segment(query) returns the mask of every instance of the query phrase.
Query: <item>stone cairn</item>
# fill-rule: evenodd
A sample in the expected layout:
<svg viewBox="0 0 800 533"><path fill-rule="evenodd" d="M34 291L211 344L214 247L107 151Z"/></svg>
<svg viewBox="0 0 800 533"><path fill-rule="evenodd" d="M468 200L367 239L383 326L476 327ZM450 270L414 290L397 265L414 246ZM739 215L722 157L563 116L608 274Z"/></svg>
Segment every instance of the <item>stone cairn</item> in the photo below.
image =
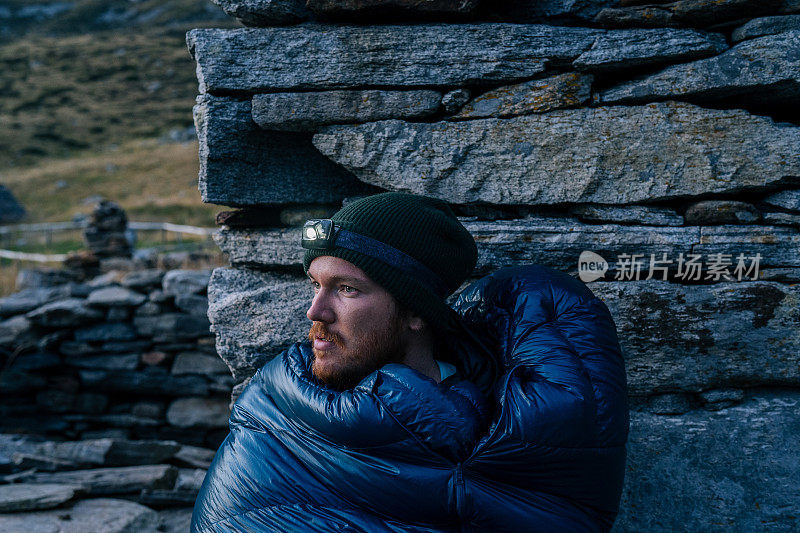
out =
<svg viewBox="0 0 800 533"><path fill-rule="evenodd" d="M225 363L217 356L207 316L209 270L166 270L154 267L176 261L180 257L131 257L130 241L124 237L127 217L115 204L101 203L87 232L90 253L79 255L65 269L23 271L17 280L20 292L0 299L0 531L62 530L110 533L137 531L187 532L193 504L215 450L227 434L230 391L234 381Z"/></svg>
<svg viewBox="0 0 800 533"><path fill-rule="evenodd" d="M200 144L200 188L204 201L243 208L220 215L219 247L230 256L231 267L214 270L209 289L209 314L219 350L237 380L234 396L261 365L307 333L306 310L311 294L301 270L298 225L304 217L331 213L347 199L381 190L411 191L450 201L479 244L477 277L508 265L536 263L575 274L583 251L583 273L605 274L588 285L612 310L625 354L632 411L626 484L615 531L796 530L800 527L800 427L796 424L800 395L800 22L798 0L719 0L635 1L510 0L506 2L373 0L214 0L249 28L192 30L186 39L197 64L200 93L194 113Z"/></svg>

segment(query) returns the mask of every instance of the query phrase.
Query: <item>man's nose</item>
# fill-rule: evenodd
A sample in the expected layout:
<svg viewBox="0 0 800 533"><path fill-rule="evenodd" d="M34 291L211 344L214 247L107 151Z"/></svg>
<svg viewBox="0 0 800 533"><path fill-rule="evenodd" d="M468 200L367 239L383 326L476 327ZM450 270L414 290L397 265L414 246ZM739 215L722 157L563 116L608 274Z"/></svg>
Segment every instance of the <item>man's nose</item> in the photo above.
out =
<svg viewBox="0 0 800 533"><path fill-rule="evenodd" d="M308 319L312 321L317 321L327 323L333 323L335 316L323 289L316 293L306 314Z"/></svg>

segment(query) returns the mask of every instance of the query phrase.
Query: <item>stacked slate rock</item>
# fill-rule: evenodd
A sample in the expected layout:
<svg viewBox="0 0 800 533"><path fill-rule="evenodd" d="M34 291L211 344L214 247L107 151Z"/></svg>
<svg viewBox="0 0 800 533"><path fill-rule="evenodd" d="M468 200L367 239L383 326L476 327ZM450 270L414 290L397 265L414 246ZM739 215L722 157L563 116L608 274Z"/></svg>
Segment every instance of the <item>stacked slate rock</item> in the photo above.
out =
<svg viewBox="0 0 800 533"><path fill-rule="evenodd" d="M228 368L217 356L209 328L206 290L210 271L170 270L144 270L127 273L110 272L84 283L73 282L28 288L0 300L0 355L3 361L0 385L2 399L0 431L11 433L32 433L66 439L102 438L166 439L215 448L226 435L229 393L233 382Z"/></svg>
<svg viewBox="0 0 800 533"><path fill-rule="evenodd" d="M0 531L42 530L110 532L135 531L187 531L193 503L216 448L227 434L230 390L234 382L226 365L216 354L207 316L209 270L154 270L112 271L80 283L50 271L22 276L24 290L0 300Z"/></svg>
<svg viewBox="0 0 800 533"><path fill-rule="evenodd" d="M384 190L420 193L448 200L479 243L477 277L509 265L536 263L582 276L614 314L626 359L632 414L625 488L615 531L797 530L800 518L797 408L800 403L800 95L800 4L795 0L678 0L674 2L511 0L501 8L469 2L329 1L322 2L217 0L227 12L252 27L232 30L198 29L187 34L202 91L194 108L201 155L200 187L204 201L243 208L220 216L223 227L216 241L229 256L232 267L214 270L209 287L209 313L219 354L233 371L237 394L257 368L305 335L311 290L302 274L297 224L306 216L323 217L354 197ZM384 23L402 11L404 24Z"/></svg>

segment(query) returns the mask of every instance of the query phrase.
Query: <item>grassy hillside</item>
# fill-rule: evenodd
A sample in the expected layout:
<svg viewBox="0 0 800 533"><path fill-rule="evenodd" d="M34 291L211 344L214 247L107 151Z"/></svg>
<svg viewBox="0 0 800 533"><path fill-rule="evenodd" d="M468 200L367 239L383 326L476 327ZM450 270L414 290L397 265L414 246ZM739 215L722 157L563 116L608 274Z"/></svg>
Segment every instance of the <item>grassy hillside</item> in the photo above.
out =
<svg viewBox="0 0 800 533"><path fill-rule="evenodd" d="M197 145L160 142L168 133L192 127L191 109L197 92L194 63L186 48L184 34L190 27L239 25L208 0L78 0L70 2L0 1L0 164L0 182L9 188L30 213L26 222L65 220L90 208L85 199L100 195L121 203L133 220L158 220L211 226L217 207L202 205L197 189Z"/></svg>
<svg viewBox="0 0 800 533"><path fill-rule="evenodd" d="M162 221L203 226L213 226L215 214L220 207L202 203L197 188L198 159L196 142L182 143L166 143L151 140L147 141L131 141L116 147L82 153L70 158L45 160L38 165L4 171L2 180L29 212L29 221L68 221L76 214L90 212L97 196L113 199L126 210L131 220Z"/></svg>

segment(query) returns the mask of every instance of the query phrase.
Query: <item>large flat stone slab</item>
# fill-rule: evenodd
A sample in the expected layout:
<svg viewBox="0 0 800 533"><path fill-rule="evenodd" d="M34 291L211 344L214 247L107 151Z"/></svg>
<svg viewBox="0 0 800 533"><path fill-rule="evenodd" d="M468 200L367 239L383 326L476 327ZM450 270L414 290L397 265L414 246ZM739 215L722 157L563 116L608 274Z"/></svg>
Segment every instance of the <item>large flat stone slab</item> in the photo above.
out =
<svg viewBox="0 0 800 533"><path fill-rule="evenodd" d="M676 101L633 107L608 107L553 111L547 114L510 118L427 124L390 120L354 126L330 126L313 137L314 145L323 153L352 172L363 181L383 188L438 197L453 203L485 202L501 204L550 204L567 202L621 204L677 198L691 195L752 190L800 176L800 128L777 125L771 120L739 110L711 110Z"/></svg>
<svg viewBox="0 0 800 533"><path fill-rule="evenodd" d="M60 506L74 498L82 489L80 485L57 484L23 484L0 485L0 513L19 512L47 509Z"/></svg>
<svg viewBox="0 0 800 533"><path fill-rule="evenodd" d="M800 30L800 15L787 15L783 16L764 17L751 20L733 31L731 38L733 42L737 42L748 39L781 33L793 30Z"/></svg>
<svg viewBox="0 0 800 533"><path fill-rule="evenodd" d="M631 413L625 480L619 515L612 532L641 531L655 532L678 531L796 531L800 525L800 501L797 490L797 481L800 477L800 444L797 410L800 406L800 394L796 391L761 391L748 394L742 404L713 412L698 408L679 416L667 416L635 411Z"/></svg>
<svg viewBox="0 0 800 533"><path fill-rule="evenodd" d="M641 29L610 31L563 26L486 23L482 24L420 24L414 26L414 39L408 39L408 27L391 25L355 26L306 25L302 27L224 30L212 29L191 30L187 35L187 43L197 62L197 73L201 92L219 94L360 88L445 87L474 84L517 82L536 77L547 65L565 66L576 60L582 69L609 70L703 57L718 53L727 47L722 36L678 29Z"/></svg>
<svg viewBox="0 0 800 533"><path fill-rule="evenodd" d="M641 254L649 261L650 253L661 259L663 253L676 262L679 254L701 254L706 262L710 253L731 254L734 258L740 254L751 257L761 253L760 268L787 268L800 265L800 232L792 228L769 226L701 226L667 227L613 224L586 224L570 218L532 218L502 221L462 221L475 239L478 249L478 261L474 275L482 275L507 266L534 263L569 272L576 272L579 255L585 250L594 251L606 259L613 270L619 254ZM222 229L215 240L234 266L268 268L299 267L304 252L297 242L297 228L269 230L246 230Z"/></svg>
<svg viewBox="0 0 800 533"><path fill-rule="evenodd" d="M371 190L347 172L319 154L312 144L310 133L266 132L252 120L250 101L206 96L200 96L194 110L200 148L199 188L204 202L235 206L243 205L315 202L326 203L340 202L346 196L362 194Z"/></svg>
<svg viewBox="0 0 800 533"><path fill-rule="evenodd" d="M49 473L37 473L25 475L21 478L27 483L64 484L72 484L84 487L89 495L135 494L145 489L166 489L172 487L178 475L178 468L167 465L145 465L124 467L94 469Z"/></svg>
<svg viewBox="0 0 800 533"><path fill-rule="evenodd" d="M578 28L488 23L484 24L422 24L414 26L413 38L409 38L408 26L343 26L313 25L285 28L220 30L214 29L191 30L187 35L187 43L197 62L197 72L201 93L236 92L252 93L309 89L318 90L366 87L391 88L414 86L438 87L476 83L521 81L535 76L544 70L547 61L564 64L573 60L590 47L601 30Z"/></svg>
<svg viewBox="0 0 800 533"><path fill-rule="evenodd" d="M729 48L722 34L700 32L695 30L682 30L666 29L637 29L614 31L604 34L597 39L591 48L579 56L572 64L576 69L597 72L633 68L661 63L677 63L718 54Z"/></svg>
<svg viewBox="0 0 800 533"><path fill-rule="evenodd" d="M250 376L260 367L290 344L305 339L312 324L305 315L313 296L310 284L304 277L261 272L241 269L221 268L215 270L209 285L209 316L212 321L213 329L217 336L217 351L230 368L235 378L240 379Z"/></svg>
<svg viewBox="0 0 800 533"><path fill-rule="evenodd" d="M782 102L795 104L800 95L800 29L741 42L718 56L670 67L649 76L622 83L600 93L600 101L604 103L633 103L669 99L683 99L701 102L734 97L751 102L771 104Z"/></svg>
<svg viewBox="0 0 800 533"><path fill-rule="evenodd" d="M139 533L149 531L157 531L160 523L158 513L142 505L130 501L102 498L80 501L69 509L63 509L32 513L20 513L0 515L0 530L11 532L94 533Z"/></svg>
<svg viewBox="0 0 800 533"><path fill-rule="evenodd" d="M477 6L480 0L428 0L420 2L419 0L309 0L305 3L310 10L317 14L325 16L331 16L339 18L357 16L366 16L387 13L395 14L399 13L421 15L429 14L448 15L463 15L471 13Z"/></svg>
<svg viewBox="0 0 800 533"><path fill-rule="evenodd" d="M688 285L650 280L635 282L613 282L588 284L592 291L605 302L614 317L626 363L629 393L638 396L647 396L657 392L684 391L697 392L713 388L781 385L795 387L800 383L800 329L796 326L800 320L800 286L758 281L721 283L710 285Z"/></svg>
<svg viewBox="0 0 800 533"><path fill-rule="evenodd" d="M290 131L313 131L323 125L360 123L394 118L401 119L418 119L432 115L438 110L443 96L439 91L423 90L395 91L365 90L315 92L258 94L254 96L252 102L252 113L254 121L261 127L267 130Z"/></svg>

